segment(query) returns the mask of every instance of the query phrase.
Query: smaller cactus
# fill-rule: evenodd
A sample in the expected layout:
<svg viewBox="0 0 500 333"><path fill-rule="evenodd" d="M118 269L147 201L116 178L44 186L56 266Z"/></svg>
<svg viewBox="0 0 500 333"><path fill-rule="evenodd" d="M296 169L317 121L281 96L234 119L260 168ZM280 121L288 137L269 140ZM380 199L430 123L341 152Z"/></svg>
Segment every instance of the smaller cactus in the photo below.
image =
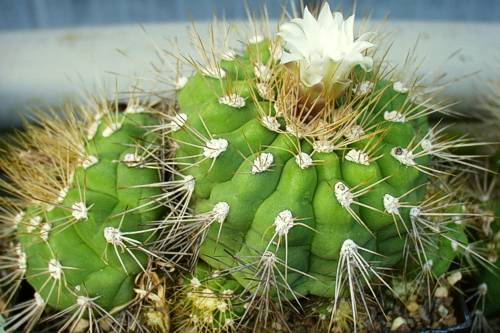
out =
<svg viewBox="0 0 500 333"><path fill-rule="evenodd" d="M60 114L41 114L35 123L27 125L25 130L12 138L0 163L0 169L8 176L0 185L10 196L3 199L7 204L3 209L3 239L13 245L8 253L2 256L3 268L11 271L1 282L7 301L11 301L22 280L26 280L34 288L34 299L16 304L9 311L5 330L12 332L22 329L29 331L35 327L40 317L47 311L45 321L53 320L60 331L82 329L97 330L104 320L117 331L124 324L118 320L117 309L143 302L136 297L136 276L152 274L152 261L168 262L156 253L155 243L160 227L150 224L160 220L166 209L162 201L161 183L163 172L158 160L163 152L159 135L148 129L159 124L158 112L132 99L124 110L120 112L118 104L99 103L94 114L85 108L79 109L69 107Z"/></svg>
<svg viewBox="0 0 500 333"><path fill-rule="evenodd" d="M464 182L465 194L468 210L475 214L470 223L470 235L471 241L469 250L480 253L482 260L468 256L467 260L472 269L473 275L470 281L471 289L467 290L468 303L471 308L473 323L471 332L492 332L498 329L498 323L488 320L494 318L500 309L498 300L500 296L500 214L500 191L498 177L500 170L500 155L498 145L500 137L497 133L500 129L500 83L498 79L489 83L490 90L485 94L480 95L479 103L486 113L480 115L480 121L475 124L475 128L472 132L477 139L494 141L490 144L475 149L486 157L483 172L468 176ZM462 132L472 125L468 123L457 130ZM471 153L470 149L464 151L465 155Z"/></svg>
<svg viewBox="0 0 500 333"><path fill-rule="evenodd" d="M237 330L239 319L244 310L241 303L234 299L238 293L240 288L237 283L223 280L221 284L213 273L211 277L207 268L200 264L192 278L184 282L181 288L177 293L176 308L173 308L174 318L178 325L177 330L181 331L186 330L191 330L195 332L232 332Z"/></svg>

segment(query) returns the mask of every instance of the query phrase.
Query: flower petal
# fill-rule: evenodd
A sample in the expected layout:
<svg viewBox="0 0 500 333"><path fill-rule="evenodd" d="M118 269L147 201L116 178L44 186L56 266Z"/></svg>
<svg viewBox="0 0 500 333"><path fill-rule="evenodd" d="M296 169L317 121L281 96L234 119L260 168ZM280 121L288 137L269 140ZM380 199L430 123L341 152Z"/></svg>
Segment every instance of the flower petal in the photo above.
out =
<svg viewBox="0 0 500 333"><path fill-rule="evenodd" d="M303 59L299 54L294 54L284 51L281 58L281 62L282 64L286 64L292 62L299 61Z"/></svg>
<svg viewBox="0 0 500 333"><path fill-rule="evenodd" d="M374 34L364 33L358 39L354 39L354 22L355 18L354 14L345 20L341 12L331 12L329 5L326 1L321 9L317 19L311 13L306 6L302 18L296 18L280 26L278 35L283 38L285 51L282 55L281 63L285 64L296 62L300 68L301 82L308 87L319 83L323 80L338 80L344 82L354 66L358 64L369 71L374 63L371 57L363 53L374 45L370 41ZM335 82L328 82L329 86Z"/></svg>
<svg viewBox="0 0 500 333"><path fill-rule="evenodd" d="M329 27L333 23L333 19L332 12L331 12L329 4L325 2L320 12L317 20L319 25L323 27Z"/></svg>

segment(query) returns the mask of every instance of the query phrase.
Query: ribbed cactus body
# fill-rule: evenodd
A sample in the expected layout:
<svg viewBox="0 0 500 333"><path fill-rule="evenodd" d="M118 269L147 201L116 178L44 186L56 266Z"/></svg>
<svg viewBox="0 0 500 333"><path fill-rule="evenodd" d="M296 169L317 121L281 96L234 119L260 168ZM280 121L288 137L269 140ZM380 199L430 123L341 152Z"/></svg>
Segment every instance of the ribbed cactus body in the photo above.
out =
<svg viewBox="0 0 500 333"><path fill-rule="evenodd" d="M345 240L351 239L358 245L382 255L373 259L382 262L381 266L392 267L402 260L406 230L399 218L388 211L383 199L388 195L394 198L404 196L404 202L420 203L426 195L426 175L418 170L399 161L393 154L422 139L429 129L425 117L402 122L384 120L384 112L398 110L412 105L407 94L394 91L392 81L382 80L375 82L371 95L380 97L369 106L371 130L376 131L370 139L356 141L343 149L324 152L314 148L314 138L301 136L286 129L285 120L277 114L274 103L259 96L253 64L263 63L272 67L268 40L258 44L250 44L244 54L230 61L222 60L223 78L215 78L199 73L195 74L178 94L179 112L188 120L173 136L178 145L175 158L188 158L193 166L183 169L183 173L195 177L195 187L191 207L198 213L211 212L218 203L228 203L229 210L226 219L212 224L201 248L201 258L216 270L226 270L259 259L265 251L275 252L289 267L287 274L288 283L301 294L333 296L335 275L342 245ZM369 142L376 143L376 149L369 163L356 162L346 156L351 149L363 149ZM244 105L231 106L220 100L229 91L244 99ZM238 270L231 275L244 287L252 281L245 270ZM365 187L370 189L352 200L360 203L354 204L341 194ZM454 256L450 244L446 244L446 258L438 269L442 273ZM211 139L214 144L219 140L223 147L215 156L209 156ZM397 212L408 225L410 217L409 208L400 207ZM415 163L425 166L429 165L429 156L416 158ZM269 115L275 122L275 128L266 124L263 115ZM369 81L369 74L359 71L358 76ZM419 152L422 148L418 146L413 153ZM354 220L354 213L362 222Z"/></svg>
<svg viewBox="0 0 500 333"><path fill-rule="evenodd" d="M85 158L76 170L71 185L61 191L59 203L47 211L34 207L28 210L19 224L17 236L20 242L20 249L25 255L28 281L47 304L56 309L70 308L76 304L79 296L95 298L95 302L108 311L131 300L134 295L133 289L135 277L147 263L146 255L134 249L129 251L116 242L113 247L113 231L138 233L127 236L142 243L154 234L150 232L139 232L148 228L148 223L159 218L163 209L144 205L160 193L158 188L145 188L140 185L157 183L159 179L158 169L145 167L132 157L137 156L137 144L153 143L156 139L155 134L148 134L144 126L158 124L152 116L141 113L127 114L106 115L99 122L96 133L91 133L84 149Z"/></svg>

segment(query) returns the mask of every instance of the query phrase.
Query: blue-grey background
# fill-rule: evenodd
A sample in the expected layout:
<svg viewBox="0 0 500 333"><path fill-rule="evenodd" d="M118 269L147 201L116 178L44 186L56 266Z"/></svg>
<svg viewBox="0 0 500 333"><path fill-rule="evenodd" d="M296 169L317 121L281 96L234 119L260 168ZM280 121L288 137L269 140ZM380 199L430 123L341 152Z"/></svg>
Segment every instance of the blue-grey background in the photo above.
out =
<svg viewBox="0 0 500 333"><path fill-rule="evenodd" d="M280 14L283 4L289 5L293 1L299 4L300 0L177 0L0 0L0 30L12 30L42 28L53 28L140 23L197 20L210 20L214 12L220 17L224 15L227 19L239 19L246 18L246 6L257 11L266 3L271 17L276 17ZM375 19L385 17L388 13L392 19L411 20L478 21L486 22L500 21L500 0L357 0L357 14L370 14ZM349 10L353 7L354 0L329 1L333 7L342 7ZM302 0L309 5L322 1L314 0Z"/></svg>

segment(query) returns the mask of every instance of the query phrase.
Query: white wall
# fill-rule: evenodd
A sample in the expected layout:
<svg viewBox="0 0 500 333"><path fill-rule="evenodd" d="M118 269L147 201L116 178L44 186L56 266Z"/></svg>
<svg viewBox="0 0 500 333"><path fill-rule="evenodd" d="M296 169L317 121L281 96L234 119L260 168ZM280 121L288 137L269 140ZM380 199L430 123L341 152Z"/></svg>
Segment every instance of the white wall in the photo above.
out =
<svg viewBox="0 0 500 333"><path fill-rule="evenodd" d="M188 41L187 23L172 23L170 24L150 24L145 26L146 34L138 25L95 28L80 28L76 29L21 31L0 33L0 127L10 127L18 124L20 114L30 106L58 105L65 99L80 96L83 88L93 90L95 85L106 81L109 87L113 87L114 76L105 72L115 72L123 75L119 80L120 87L124 89L131 83L129 77L138 76L153 77L151 63L157 61L152 40L161 47L169 48L169 39L177 37L180 48L188 53L193 51ZM413 47L419 36L420 41L416 56L426 58L425 64L421 69L423 74L439 68L448 75L448 80L463 78L445 90L448 97L462 101L458 108L472 112L477 105L478 94L486 90L484 77L493 77L499 73L500 59L498 52L500 48L500 24L490 23L426 22L414 22L394 21L385 25L385 29L393 32L394 42L389 55L389 60L397 64L403 59L407 51ZM201 23L197 25L199 32L206 38L208 23ZM446 59L456 51L460 51L454 58ZM468 78L463 77L474 73L480 73ZM121 50L126 56L116 50Z"/></svg>

